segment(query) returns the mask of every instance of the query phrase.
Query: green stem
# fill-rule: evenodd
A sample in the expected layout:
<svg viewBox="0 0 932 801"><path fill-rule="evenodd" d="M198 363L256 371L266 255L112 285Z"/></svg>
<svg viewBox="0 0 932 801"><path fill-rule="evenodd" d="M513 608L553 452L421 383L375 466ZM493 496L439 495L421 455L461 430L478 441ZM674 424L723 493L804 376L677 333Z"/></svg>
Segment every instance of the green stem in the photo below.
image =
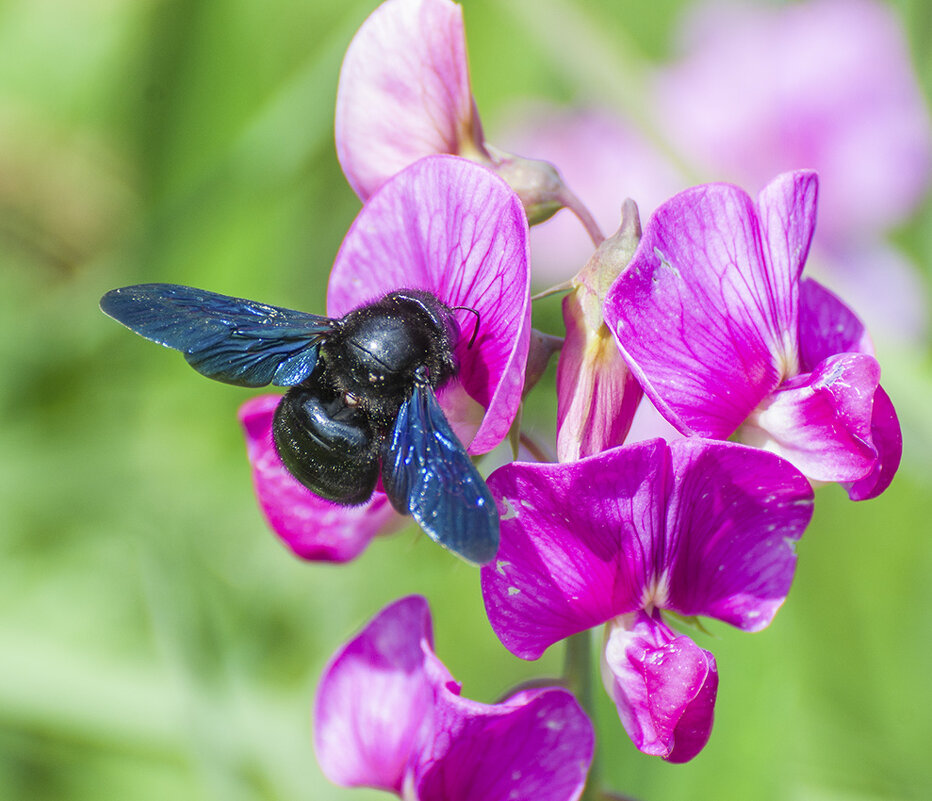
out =
<svg viewBox="0 0 932 801"><path fill-rule="evenodd" d="M564 662L564 678L566 686L575 696L596 729L593 684L593 667L591 637L590 631L584 631L571 636L566 641L566 648ZM600 769L596 742L596 748L585 788L579 801L597 801L600 797Z"/></svg>

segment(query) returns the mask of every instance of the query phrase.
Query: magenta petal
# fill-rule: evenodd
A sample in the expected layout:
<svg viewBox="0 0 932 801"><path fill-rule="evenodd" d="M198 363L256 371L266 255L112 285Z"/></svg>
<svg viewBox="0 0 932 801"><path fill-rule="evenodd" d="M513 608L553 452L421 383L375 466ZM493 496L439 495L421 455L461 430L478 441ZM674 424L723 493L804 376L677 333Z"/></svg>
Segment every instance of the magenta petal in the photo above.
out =
<svg viewBox="0 0 932 801"><path fill-rule="evenodd" d="M878 452L872 441L873 404L880 374L879 364L871 355L848 353L829 357L808 374L798 376L773 393L742 429L739 435L743 442L767 448L787 459L809 478L818 481L853 481L866 477L877 464Z"/></svg>
<svg viewBox="0 0 932 801"><path fill-rule="evenodd" d="M318 687L314 713L314 738L317 757L324 774L332 781L343 786L371 786L400 793L406 770L424 728L431 725L436 683L427 673L425 664L432 647L431 621L426 601L420 596L409 596L388 606L334 657L326 669Z"/></svg>
<svg viewBox="0 0 932 801"><path fill-rule="evenodd" d="M661 206L650 219L632 262L607 293L604 316L643 389L663 415L681 431L721 439L730 436L742 421L781 382L787 332L780 328L785 299L773 296L776 288L770 285L754 205L744 191L730 185L712 184L685 191Z"/></svg>
<svg viewBox="0 0 932 801"><path fill-rule="evenodd" d="M782 174L769 183L759 195L757 206L766 264L768 268L767 285L771 288L763 293L773 304L771 311L777 335L783 334L781 355L788 375L797 372L798 365L797 346L797 322L799 306L798 287L800 275L805 265L815 226L818 189L818 176L809 170Z"/></svg>
<svg viewBox="0 0 932 801"><path fill-rule="evenodd" d="M807 278L800 283L800 309L799 320L800 366L802 372L810 372L822 361L839 353L854 352L874 355L873 345L862 322L849 307L835 295L815 280Z"/></svg>
<svg viewBox="0 0 932 801"><path fill-rule="evenodd" d="M874 446L879 453L875 466L865 477L845 485L851 499L856 501L874 498L881 494L889 485L898 468L902 453L902 437L898 419L891 401L882 387L878 386L874 396L874 402L871 423L871 436Z"/></svg>
<svg viewBox="0 0 932 801"><path fill-rule="evenodd" d="M496 470L487 481L501 511L501 543L496 560L481 571L483 597L491 625L506 648L523 659L536 659L552 643L640 607L642 594L653 575L654 550L663 528L662 513L667 474L667 450L663 441L654 441L617 449L578 462L557 465L513 463Z"/></svg>
<svg viewBox="0 0 932 801"><path fill-rule="evenodd" d="M472 453L485 453L505 438L519 406L530 339L528 228L522 204L509 187L485 168L459 158L438 155L417 162L386 183L363 208L343 242L332 271L328 291L328 314L338 318L357 306L404 287L428 290L449 306L465 306L479 314L477 338L470 348L468 344L478 319L466 309L456 313L463 333L456 355L460 365L459 380L440 400L445 409L464 405L465 397L455 398L457 392L475 401L486 411L478 430L464 431L453 414L451 424Z"/></svg>
<svg viewBox="0 0 932 801"><path fill-rule="evenodd" d="M664 557L669 597L662 605L688 616L701 615L718 618L746 630L757 631L767 626L783 602L792 582L796 562L795 545L809 523L813 509L813 491L808 481L791 464L773 454L733 443L687 438L670 443L675 481L667 512L667 539Z"/></svg>
<svg viewBox="0 0 932 801"><path fill-rule="evenodd" d="M521 693L502 704L484 705L447 693L438 693L435 734L425 746L416 773L417 801L511 801L515 799L534 799L538 801L574 801L582 791L593 755L594 735L591 723L572 695L563 689L555 688Z"/></svg>
<svg viewBox="0 0 932 801"><path fill-rule="evenodd" d="M686 762L698 754L706 743L711 732L718 682L717 668L713 655L695 644L687 636L678 636L659 619L640 611L613 623L609 628L603 656L603 681L618 710L623 726L638 749L645 753L660 756L671 762Z"/></svg>
<svg viewBox="0 0 932 801"><path fill-rule="evenodd" d="M337 154L348 181L364 201L375 192L384 181L421 157L433 154L458 154L463 146L481 147L481 135L470 88L461 6L448 0L388 0L375 10L356 33L346 53L341 70L337 98L335 123Z"/></svg>
<svg viewBox="0 0 932 801"><path fill-rule="evenodd" d="M303 559L342 562L353 559L363 551L373 537L399 519L383 493L376 492L368 503L353 507L341 506L316 496L291 476L282 463L273 445L271 430L274 411L281 398L275 395L263 395L248 401L240 407L239 418L244 430L255 490L261 508L271 528L295 554Z"/></svg>

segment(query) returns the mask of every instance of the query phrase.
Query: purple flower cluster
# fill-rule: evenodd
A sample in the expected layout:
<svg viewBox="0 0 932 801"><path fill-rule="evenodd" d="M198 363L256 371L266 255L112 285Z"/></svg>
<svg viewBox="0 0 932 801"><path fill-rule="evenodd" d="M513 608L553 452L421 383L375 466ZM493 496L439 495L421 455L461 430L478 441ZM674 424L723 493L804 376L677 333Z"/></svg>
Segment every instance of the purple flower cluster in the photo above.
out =
<svg viewBox="0 0 932 801"><path fill-rule="evenodd" d="M678 763L695 758L710 737L719 678L714 656L676 628L677 622L705 615L749 632L766 628L788 595L796 563L795 546L813 515L813 484L840 482L854 501L875 497L889 485L900 461L901 432L864 327L842 300L802 273L814 233L819 179L807 169L779 175L754 199L730 183L695 186L660 204L641 232L636 205L626 202L619 232L605 240L551 166L505 154L486 142L470 87L461 7L448 0L387 0L366 20L347 51L340 79L336 121L337 152L346 177L364 203L336 258L326 305L333 318L397 289L424 289L467 318L479 318L475 340L457 345L458 376L439 395L443 411L470 454L488 453L513 430L530 378L529 228L565 206L578 215L598 248L570 283L564 305L566 335L557 372L557 463L513 462L487 478L501 518L501 548L480 573L484 601L493 630L510 653L528 661L570 636L603 625L602 679L626 731L641 751ZM412 596L390 605L334 657L319 686L315 715L316 751L327 776L341 785L380 787L407 799L577 799L583 791L594 747L593 727L572 696L562 688L524 690L493 706L467 700L434 654L427 602ZM374 536L403 522L379 489L364 506L341 507L313 495L286 472L269 434L278 398L263 395L241 409L256 490L271 527L300 558L344 562L357 556ZM677 432L669 439L625 444L643 395Z"/></svg>

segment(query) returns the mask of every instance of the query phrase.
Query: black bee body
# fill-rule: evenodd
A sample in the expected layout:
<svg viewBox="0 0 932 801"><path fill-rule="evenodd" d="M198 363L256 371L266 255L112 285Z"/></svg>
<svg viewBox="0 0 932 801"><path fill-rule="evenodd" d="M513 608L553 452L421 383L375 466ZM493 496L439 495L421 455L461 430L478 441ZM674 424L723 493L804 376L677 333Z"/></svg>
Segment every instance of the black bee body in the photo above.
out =
<svg viewBox="0 0 932 801"><path fill-rule="evenodd" d="M450 309L427 292L408 290L390 294L376 302L353 311L335 322L333 331L321 346L318 364L310 378L298 386L290 388L274 413L273 438L277 452L290 473L316 494L340 504L356 505L369 499L378 481L380 450L398 416L399 408L410 396L416 382L438 389L458 372L454 352L460 332Z"/></svg>
<svg viewBox="0 0 932 801"><path fill-rule="evenodd" d="M496 555L499 537L499 520L493 497L445 417L434 393L459 372L455 355L460 333L452 309L424 290L397 290L336 320L178 285L148 284L113 290L101 299L102 310L143 337L182 352L193 369L215 380L250 387L272 384L289 387L273 418L273 441L288 472L317 495L337 503L355 505L369 500L380 478L388 498L399 512L412 515L430 537L469 561L484 564Z"/></svg>

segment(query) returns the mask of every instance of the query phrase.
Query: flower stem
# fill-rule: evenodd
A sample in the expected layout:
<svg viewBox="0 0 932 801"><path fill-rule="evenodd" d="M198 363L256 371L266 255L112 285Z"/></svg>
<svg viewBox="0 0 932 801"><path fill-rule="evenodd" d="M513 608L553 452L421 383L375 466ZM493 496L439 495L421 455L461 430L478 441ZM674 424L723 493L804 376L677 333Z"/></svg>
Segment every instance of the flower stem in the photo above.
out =
<svg viewBox="0 0 932 801"><path fill-rule="evenodd" d="M593 669L590 631L586 630L571 636L566 641L566 648L564 660L564 680L567 687L576 697L580 705L593 723L594 730L598 731L596 724L592 681ZM579 801L597 801L600 796L600 786L598 752L598 741L584 791Z"/></svg>
<svg viewBox="0 0 932 801"><path fill-rule="evenodd" d="M563 206L570 210L579 220L585 229L593 244L593 246L597 248L605 238L594 218L588 209L576 195L564 184L561 188L559 195L559 199Z"/></svg>

